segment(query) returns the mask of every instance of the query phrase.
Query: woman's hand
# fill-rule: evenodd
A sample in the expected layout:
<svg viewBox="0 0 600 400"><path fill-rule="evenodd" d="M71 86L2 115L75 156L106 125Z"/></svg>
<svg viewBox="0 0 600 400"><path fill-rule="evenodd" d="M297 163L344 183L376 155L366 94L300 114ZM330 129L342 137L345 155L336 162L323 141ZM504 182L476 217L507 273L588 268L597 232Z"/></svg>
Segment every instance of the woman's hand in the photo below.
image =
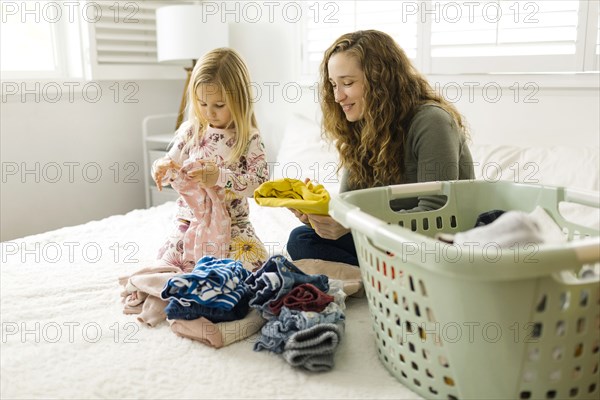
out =
<svg viewBox="0 0 600 400"><path fill-rule="evenodd" d="M346 229L329 215L324 215L308 214L307 216L310 223L317 234L321 237L325 239L336 240L350 232L350 229Z"/></svg>
<svg viewBox="0 0 600 400"><path fill-rule="evenodd" d="M307 214L305 214L301 212L296 209L291 208L287 208L304 224L310 224Z"/></svg>
<svg viewBox="0 0 600 400"><path fill-rule="evenodd" d="M214 162L205 161L202 162L202 166L189 171L187 174L192 180L196 182L201 186L207 188L215 186L218 180L220 174L220 170Z"/></svg>
<svg viewBox="0 0 600 400"><path fill-rule="evenodd" d="M310 225L310 223L307 214L305 214L301 212L296 209L290 208L288 208L303 224ZM310 182L310 178L305 178L304 183L307 184Z"/></svg>
<svg viewBox="0 0 600 400"><path fill-rule="evenodd" d="M181 167L177 163L170 159L170 158L166 156L162 158L155 161L153 165L153 170L152 172L153 178L159 191L163 190L162 189L163 181L168 171L172 169L177 170Z"/></svg>

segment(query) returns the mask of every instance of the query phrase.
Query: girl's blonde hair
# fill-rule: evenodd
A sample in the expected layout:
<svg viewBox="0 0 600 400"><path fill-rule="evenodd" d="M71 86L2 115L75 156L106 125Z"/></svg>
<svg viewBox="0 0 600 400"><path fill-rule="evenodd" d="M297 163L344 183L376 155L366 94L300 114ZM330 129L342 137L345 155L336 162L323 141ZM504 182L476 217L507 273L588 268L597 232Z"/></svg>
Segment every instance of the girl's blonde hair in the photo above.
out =
<svg viewBox="0 0 600 400"><path fill-rule="evenodd" d="M405 155L406 137L412 119L420 106L427 104L437 105L449 113L461 133L467 137L467 128L457 109L434 90L423 76L414 67L405 53L389 35L375 30L365 30L342 35L326 51L320 67L321 73L321 106L323 117L323 129L327 137L334 141L340 155L341 165L348 170L348 184L354 188L362 188L400 183L404 172L404 162L397 162ZM361 120L353 122L347 120L341 107L335 102L333 90L328 71L328 62L333 55L342 52L356 58L363 72L363 96L364 110Z"/></svg>
<svg viewBox="0 0 600 400"><path fill-rule="evenodd" d="M243 155L250 140L252 129L258 129L252 101L250 76L244 60L235 50L228 48L217 48L205 54L202 58L198 60L193 69L188 88L188 120L182 125L183 133L191 128L192 136L185 139L187 148L199 144L203 138L209 125L207 121L201 115L197 92L200 85L205 84L214 85L222 91L226 105L229 109L232 117L231 125L226 128L236 128L236 140L231 153L226 162L236 162Z"/></svg>

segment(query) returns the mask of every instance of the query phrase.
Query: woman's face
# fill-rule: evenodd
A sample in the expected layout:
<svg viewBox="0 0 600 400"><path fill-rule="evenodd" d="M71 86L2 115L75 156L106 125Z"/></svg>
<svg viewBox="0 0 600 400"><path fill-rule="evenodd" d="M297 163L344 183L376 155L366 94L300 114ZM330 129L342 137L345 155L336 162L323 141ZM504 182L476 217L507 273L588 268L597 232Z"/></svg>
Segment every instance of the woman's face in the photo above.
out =
<svg viewBox="0 0 600 400"><path fill-rule="evenodd" d="M348 121L353 122L362 119L364 110L363 94L364 90L364 74L356 58L344 52L340 52L333 55L328 62L328 69L329 79L333 87L333 92L335 100L342 108Z"/></svg>

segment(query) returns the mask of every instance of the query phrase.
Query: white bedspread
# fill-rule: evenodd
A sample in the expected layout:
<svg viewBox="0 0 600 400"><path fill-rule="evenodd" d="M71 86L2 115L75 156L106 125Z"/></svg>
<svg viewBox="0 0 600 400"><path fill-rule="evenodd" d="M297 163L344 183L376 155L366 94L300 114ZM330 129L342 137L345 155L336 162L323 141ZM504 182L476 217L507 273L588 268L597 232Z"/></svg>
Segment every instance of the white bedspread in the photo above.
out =
<svg viewBox="0 0 600 400"><path fill-rule="evenodd" d="M136 317L122 314L117 278L151 263L169 228L174 203L167 204L147 210L137 210L124 215L28 237L20 240L2 243L1 294L0 312L2 325L1 361L1 398L210 398L413 399L419 397L394 379L379 362L365 298L348 300L346 332L335 357L336 365L332 372L316 374L293 368L276 354L251 350L257 336L218 350L194 341L177 337L165 322L153 329L138 325ZM290 230L298 224L287 210L265 209L252 204L251 215L259 236L274 251L282 250Z"/></svg>

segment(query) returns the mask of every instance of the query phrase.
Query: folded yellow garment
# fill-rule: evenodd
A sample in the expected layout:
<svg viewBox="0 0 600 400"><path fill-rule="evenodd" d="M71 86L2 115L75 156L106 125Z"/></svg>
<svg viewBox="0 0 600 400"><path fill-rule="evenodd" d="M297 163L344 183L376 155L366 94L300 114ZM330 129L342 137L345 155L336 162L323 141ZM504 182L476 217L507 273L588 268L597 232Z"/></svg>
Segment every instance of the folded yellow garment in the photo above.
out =
<svg viewBox="0 0 600 400"><path fill-rule="evenodd" d="M309 181L307 184L297 179L284 178L278 180L265 182L258 187L254 193L254 198L257 203L262 206L273 207L282 207L293 208L303 213L308 214L328 215L328 204L331 196L323 186Z"/></svg>

